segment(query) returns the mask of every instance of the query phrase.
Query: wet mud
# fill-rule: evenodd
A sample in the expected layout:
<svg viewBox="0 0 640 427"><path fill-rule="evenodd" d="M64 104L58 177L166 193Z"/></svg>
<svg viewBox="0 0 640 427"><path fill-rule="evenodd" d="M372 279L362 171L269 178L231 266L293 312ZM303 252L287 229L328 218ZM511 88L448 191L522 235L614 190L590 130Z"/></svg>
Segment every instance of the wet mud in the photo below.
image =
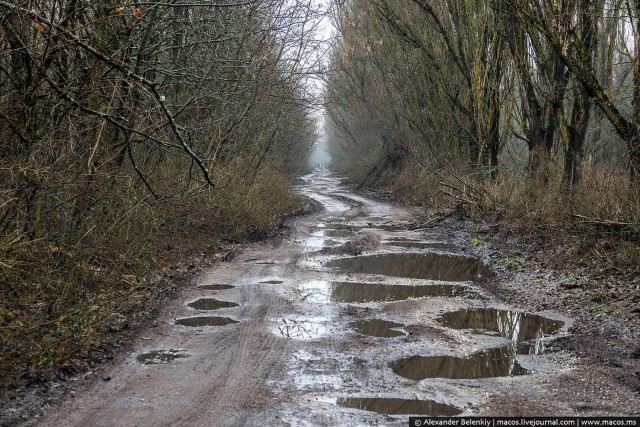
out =
<svg viewBox="0 0 640 427"><path fill-rule="evenodd" d="M430 242L408 241L397 241L387 241L384 243L390 246L406 248L411 249L426 249L441 248L447 245L443 242Z"/></svg>
<svg viewBox="0 0 640 427"><path fill-rule="evenodd" d="M276 244L252 244L236 259L216 265L200 279L204 286L188 289L138 342L140 348L181 348L142 356L141 362L117 365L109 376L122 380L100 384L42 425L117 425L179 425L251 425L405 425L409 415L443 416L472 415L504 413L503 407L490 404L503 398L520 415L537 415L526 409L535 395L537 408L555 407L562 394L548 394L568 377L582 393L582 379L572 374L576 360L552 340L568 335L569 320L560 315L527 313L547 308L508 307L482 286L477 281L495 276L492 270L472 254L455 230L409 230L416 218L409 209L346 191L338 176L322 171L302 178L298 191L324 208L304 218L290 218L291 237ZM358 248L364 255L345 257L344 247L366 234L380 244ZM203 291L233 289L224 283L245 284L227 292L235 302L202 297ZM609 389L601 394L584 395L581 404L598 404L616 394ZM191 310L215 310L236 307L229 318ZM135 394L139 407L123 407L119 402ZM568 416L577 414L572 397L562 408ZM146 369L141 363L161 364L157 369ZM447 253L436 252L439 245L446 245ZM525 403L512 405L515 395ZM324 250L340 242L339 250ZM558 352L546 351L554 345ZM492 257L481 253L486 261Z"/></svg>
<svg viewBox="0 0 640 427"><path fill-rule="evenodd" d="M138 355L136 359L138 363L147 365L156 364L165 364L170 363L178 359L181 359L189 357L185 350L181 349L171 349L167 350L155 350Z"/></svg>

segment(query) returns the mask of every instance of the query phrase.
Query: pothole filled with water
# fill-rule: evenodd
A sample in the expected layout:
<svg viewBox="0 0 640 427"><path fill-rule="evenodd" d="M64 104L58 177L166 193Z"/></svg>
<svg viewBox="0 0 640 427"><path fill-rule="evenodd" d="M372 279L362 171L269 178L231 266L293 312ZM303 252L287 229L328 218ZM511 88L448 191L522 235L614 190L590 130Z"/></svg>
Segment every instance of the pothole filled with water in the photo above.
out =
<svg viewBox="0 0 640 427"><path fill-rule="evenodd" d="M401 285L389 285L370 283L332 282L331 300L335 302L352 303L370 302L393 301L405 300L411 298L434 297L453 297L461 295L468 291L465 287L454 285L425 285L421 286Z"/></svg>
<svg viewBox="0 0 640 427"><path fill-rule="evenodd" d="M395 398L338 398L337 404L343 407L363 410L388 415L419 415L442 416L453 416L461 414L462 410L457 407L429 400L414 400Z"/></svg>
<svg viewBox="0 0 640 427"><path fill-rule="evenodd" d="M225 325L238 323L238 321L225 317L203 316L193 317L177 319L174 324L178 325L192 327L217 326L225 326Z"/></svg>
<svg viewBox="0 0 640 427"><path fill-rule="evenodd" d="M386 241L385 244L392 246L413 249L420 249L441 248L447 244L443 242L430 242L408 241L393 241Z"/></svg>
<svg viewBox="0 0 640 427"><path fill-rule="evenodd" d="M225 301L220 301L213 298L202 298L192 302L186 305L192 308L199 310L215 310L223 308L237 307L238 305L237 303Z"/></svg>
<svg viewBox="0 0 640 427"><path fill-rule="evenodd" d="M259 282L262 284L281 284L285 282L281 280L280 280L267 280Z"/></svg>
<svg viewBox="0 0 640 427"><path fill-rule="evenodd" d="M462 256L446 255L431 253L421 254L401 253L384 254L337 259L328 262L326 267L336 267L343 271L354 273L376 274L399 277L448 281L470 281L477 280L483 277L493 275L492 270L479 260Z"/></svg>
<svg viewBox="0 0 640 427"><path fill-rule="evenodd" d="M200 285L199 284L198 289L209 290L224 290L233 289L234 287L235 286L224 284L208 284L206 285Z"/></svg>
<svg viewBox="0 0 640 427"><path fill-rule="evenodd" d="M183 349L171 349L167 350L156 350L141 354L137 356L136 360L140 363L147 365L152 364L164 364L169 363L177 359L185 358L189 356Z"/></svg>
<svg viewBox="0 0 640 427"><path fill-rule="evenodd" d="M361 334L377 337L390 338L407 335L405 333L392 328L401 328L405 326L404 324L378 319L372 319L370 320L355 321L348 324L349 328Z"/></svg>
<svg viewBox="0 0 640 427"><path fill-rule="evenodd" d="M564 322L534 314L515 311L490 308L475 308L444 313L438 320L445 326L455 329L472 329L493 332L518 344L517 348L518 354L542 354L545 350L544 337L555 333L564 326Z"/></svg>
<svg viewBox="0 0 640 427"><path fill-rule="evenodd" d="M472 379L522 375L530 372L518 363L515 357L515 352L512 346L507 346L487 350L475 353L467 357L445 356L413 356L396 361L392 366L394 373L403 377L417 381L429 378Z"/></svg>

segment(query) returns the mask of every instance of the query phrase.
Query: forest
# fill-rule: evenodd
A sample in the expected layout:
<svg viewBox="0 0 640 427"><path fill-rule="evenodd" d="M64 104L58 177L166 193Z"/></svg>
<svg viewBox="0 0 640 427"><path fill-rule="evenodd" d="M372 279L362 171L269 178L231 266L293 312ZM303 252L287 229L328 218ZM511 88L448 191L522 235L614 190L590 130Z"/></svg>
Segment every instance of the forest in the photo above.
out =
<svg viewBox="0 0 640 427"><path fill-rule="evenodd" d="M503 0L481 1L458 0L434 1L354 0L341 3L335 19L340 36L332 53L327 81L327 124L335 168L363 187L386 186L421 205L449 204L514 220L509 223L529 229L535 228L610 231L637 238L640 178L640 7L637 1L616 0L523 2Z"/></svg>
<svg viewBox="0 0 640 427"><path fill-rule="evenodd" d="M25 395L27 388L86 373L113 357L136 330L160 317L157 311L210 263L235 262L234 274L217 270L226 281L208 283L212 292L226 290L239 301L216 301L226 308L248 309L214 324L230 337L225 361L240 363L233 345L256 350L246 362L287 397L296 395L271 377L291 347L306 351L319 343L318 356L289 361L306 373L305 361L338 361L326 370L338 385L320 384L320 392L340 391L339 402L353 377L364 374L362 392L376 373L386 394L389 365L440 338L437 349L463 364L470 353L482 362L486 357L457 332L428 335L438 328L432 294L408 293L394 306L387 300L335 299L335 286L370 285L375 289L424 288L401 279L436 280L440 277L396 275L396 282L351 283L355 271L328 270L328 259L378 251L406 252L416 259L444 259L455 269L470 261L480 272L457 282L472 282L478 297L490 277L497 283L519 274L517 309L497 309L496 314L521 319L542 308L564 312L554 331L566 347L588 351L592 337L611 327L625 351L603 344L571 379L583 382L606 357L624 359L617 382L637 385L637 334L640 280L640 0L0 0L0 394ZM387 339L418 334L382 351L348 328L373 313L398 320ZM344 349L323 336L306 337L295 344L273 338L275 321L284 319L286 332L320 321L325 332L340 323ZM270 242L287 220L305 211L315 223L290 222L287 251L271 247L252 258L232 261L251 242ZM457 402L442 395L457 413L479 413L478 393L465 391ZM583 403L570 414L579 414L612 371L597 371ZM289 410L325 422L327 396L313 403L318 411ZM573 316L589 328L567 338ZM313 154L326 149L331 158L328 172ZM162 325L173 333L187 335L171 318ZM510 305L513 294L496 285L496 294ZM216 371L219 375L200 387L206 392L228 372ZM427 319L413 313L420 304L432 311ZM620 394L611 412L624 407L626 387ZM253 387L233 396L251 401ZM187 314L197 309L185 299L180 307ZM453 289L446 304L462 304ZM199 350L217 354L213 340ZM545 394L536 401L541 408L552 398ZM261 291L263 285L282 285L280 290ZM293 306L300 311L294 321L287 317ZM541 276L551 284L538 293ZM362 360L348 352L362 347ZM497 402L495 414L511 408ZM428 252L456 248L456 254ZM254 380L237 375L241 386ZM522 381L524 394L535 390ZM225 399L215 408L231 408Z"/></svg>
<svg viewBox="0 0 640 427"><path fill-rule="evenodd" d="M0 1L0 301L0 334L3 365L1 381L3 388L48 376L61 366L73 365L72 358L100 347L107 335L130 325L139 314L152 307L160 287L153 273L196 253L216 250L221 240L234 241L259 237L299 205L290 188L294 176L306 167L305 160L317 131L310 113L313 107L305 82L313 60L314 42L313 12L307 3L276 0L229 2L225 0L128 2L63 0Z"/></svg>

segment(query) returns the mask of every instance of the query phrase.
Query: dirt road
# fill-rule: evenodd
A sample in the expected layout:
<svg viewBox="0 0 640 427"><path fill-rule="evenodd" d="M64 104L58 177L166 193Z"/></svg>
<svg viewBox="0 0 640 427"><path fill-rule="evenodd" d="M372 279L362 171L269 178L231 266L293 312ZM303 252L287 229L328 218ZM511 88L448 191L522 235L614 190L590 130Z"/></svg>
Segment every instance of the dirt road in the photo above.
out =
<svg viewBox="0 0 640 427"><path fill-rule="evenodd" d="M464 250L444 231L406 230L413 217L411 211L349 192L334 175L322 171L306 177L298 191L324 205L323 212L292 220L293 235L277 247L261 243L235 259L212 268L165 310L156 323L138 337L135 352L113 366L87 390L41 421L41 425L105 426L312 425L406 425L408 414L475 415L482 413L592 415L633 413L639 407L636 395L583 366L573 353L561 350L553 340L567 335L573 320L553 312L531 314L506 305L475 282L493 277L493 272L479 260L464 256ZM573 397L566 392L581 384ZM361 257L351 256L364 248Z"/></svg>

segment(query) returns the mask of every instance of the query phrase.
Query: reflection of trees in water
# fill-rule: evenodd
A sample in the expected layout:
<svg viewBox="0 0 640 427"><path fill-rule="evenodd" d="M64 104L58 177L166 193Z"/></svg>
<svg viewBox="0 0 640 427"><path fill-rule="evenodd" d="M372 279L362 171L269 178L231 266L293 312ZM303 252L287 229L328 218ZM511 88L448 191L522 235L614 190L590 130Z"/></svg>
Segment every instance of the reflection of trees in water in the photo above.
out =
<svg viewBox="0 0 640 427"><path fill-rule="evenodd" d="M515 311L486 308L479 308L447 313L442 316L442 323L446 326L458 329L473 329L495 331L501 336L511 340L513 348L521 354L539 354L545 351L545 336L554 333L562 326L563 322L532 314Z"/></svg>
<svg viewBox="0 0 640 427"><path fill-rule="evenodd" d="M377 274L398 277L451 281L473 281L482 276L489 276L494 273L479 260L460 256L444 255L433 253L420 254L402 253L385 254L338 259L329 262L326 266L337 267L344 271L366 274Z"/></svg>
<svg viewBox="0 0 640 427"><path fill-rule="evenodd" d="M406 378L417 380L429 378L472 379L516 375L522 375L528 372L517 361L514 346L508 346L495 348L475 353L466 357L444 356L413 356L399 361L392 367L395 373Z"/></svg>

